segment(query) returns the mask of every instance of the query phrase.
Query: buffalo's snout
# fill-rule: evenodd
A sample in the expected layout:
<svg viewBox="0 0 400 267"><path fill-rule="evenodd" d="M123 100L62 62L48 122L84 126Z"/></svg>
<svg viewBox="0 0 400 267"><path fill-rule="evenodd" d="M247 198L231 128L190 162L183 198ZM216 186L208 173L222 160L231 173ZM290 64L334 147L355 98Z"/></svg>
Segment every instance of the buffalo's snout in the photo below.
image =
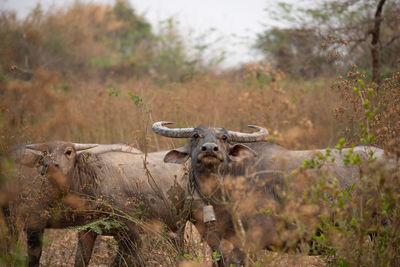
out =
<svg viewBox="0 0 400 267"><path fill-rule="evenodd" d="M49 157L45 157L43 160L43 166L41 171L41 175L44 175L49 167L52 166L59 167L59 164L51 158Z"/></svg>
<svg viewBox="0 0 400 267"><path fill-rule="evenodd" d="M219 148L217 144L215 143L206 143L202 145L201 150L203 152L210 152L208 153L218 152L219 150Z"/></svg>
<svg viewBox="0 0 400 267"><path fill-rule="evenodd" d="M208 143L204 143L200 148L200 152L197 159L198 161L205 165L210 166L217 164L219 164L222 160L223 162L223 157L218 145L219 144L209 142Z"/></svg>
<svg viewBox="0 0 400 267"><path fill-rule="evenodd" d="M59 165L58 163L51 158L45 158L43 164L46 167L53 166L58 167Z"/></svg>

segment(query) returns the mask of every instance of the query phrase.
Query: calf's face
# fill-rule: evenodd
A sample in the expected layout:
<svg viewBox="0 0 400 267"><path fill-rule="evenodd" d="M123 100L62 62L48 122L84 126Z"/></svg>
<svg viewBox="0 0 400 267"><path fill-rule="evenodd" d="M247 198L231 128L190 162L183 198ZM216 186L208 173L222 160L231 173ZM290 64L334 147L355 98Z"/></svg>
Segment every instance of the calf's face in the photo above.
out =
<svg viewBox="0 0 400 267"><path fill-rule="evenodd" d="M41 159L38 160L40 168L42 166L41 174L44 175L49 167L54 167L64 175L67 175L74 169L77 157L77 152L83 150L89 149L97 146L97 144L77 144L68 142L58 141L53 142L47 142L38 144L34 144L26 145L25 147L30 150L34 153Z"/></svg>
<svg viewBox="0 0 400 267"><path fill-rule="evenodd" d="M33 150L37 153L42 157L39 162L42 168L41 173L43 175L45 174L48 168L52 166L58 168L62 174L67 175L74 167L76 156L77 154L73 144L66 142L46 142L48 143L35 144L31 145L27 145L26 148Z"/></svg>

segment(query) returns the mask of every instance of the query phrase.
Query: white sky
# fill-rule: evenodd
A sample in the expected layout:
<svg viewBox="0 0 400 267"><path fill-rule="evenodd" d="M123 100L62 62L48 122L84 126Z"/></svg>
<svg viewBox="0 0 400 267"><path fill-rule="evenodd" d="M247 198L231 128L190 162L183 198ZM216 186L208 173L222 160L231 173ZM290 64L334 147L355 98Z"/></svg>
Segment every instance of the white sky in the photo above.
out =
<svg viewBox="0 0 400 267"><path fill-rule="evenodd" d="M265 0L130 0L138 15L142 15L153 25L153 29L157 29L158 22L172 16L180 22L180 29L183 33L191 31L193 36L198 36L212 28L216 29L213 37L224 37L217 45L227 51L227 58L223 65L226 67L239 65L241 63L257 60L262 57L250 48L256 38L256 34L261 33L264 29L264 25L268 19L264 10L271 1ZM75 2L75 0L66 0L62 1L50 0L0 0L0 9L4 10L12 10L16 11L19 17L24 17L39 2L46 11L49 7L68 5ZM90 2L103 3L111 5L115 2L112 0L82 0L79 2Z"/></svg>

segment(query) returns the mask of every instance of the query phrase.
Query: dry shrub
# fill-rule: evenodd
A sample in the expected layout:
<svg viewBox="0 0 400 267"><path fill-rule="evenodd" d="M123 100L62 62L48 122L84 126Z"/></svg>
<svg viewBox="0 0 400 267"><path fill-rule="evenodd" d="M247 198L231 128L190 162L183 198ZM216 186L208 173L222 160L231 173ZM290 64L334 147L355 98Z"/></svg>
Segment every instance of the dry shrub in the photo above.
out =
<svg viewBox="0 0 400 267"><path fill-rule="evenodd" d="M26 70L32 71L38 68L46 68L55 70L63 77L81 78L100 74L102 76L111 74L120 75L131 75L133 70L135 74L143 74L149 70L143 69L131 69L129 65L138 63L138 60L148 61L150 55L146 44L152 38L149 25L140 17L136 15L128 5L122 7L128 12L128 18L120 18L111 7L94 4L83 4L78 2L66 9L54 9L46 13L38 6L23 20L18 20L13 13L4 12L0 13L0 36L3 41L0 45L0 54L3 59L1 63L4 72L9 73L10 66L16 65ZM130 51L125 54L117 44L126 42L130 45ZM135 30L135 35L141 37L134 40L125 34ZM134 18L137 25L132 25L133 22L128 20ZM118 73L122 64L124 73ZM132 56L142 55L137 59Z"/></svg>
<svg viewBox="0 0 400 267"><path fill-rule="evenodd" d="M386 151L395 153L398 157L400 155L400 107L398 100L400 97L400 72L393 73L391 77L384 79L380 85L372 83L368 83L364 74L357 70L357 66L353 66L353 70L349 72L346 78L341 78L334 84L333 89L339 91L344 101L335 109L335 117L342 123L338 124L344 129L343 134L347 139L349 144L356 144L365 137L363 135L367 130L373 136L370 142L363 142L372 144L382 148ZM371 119L365 120L366 116L370 116Z"/></svg>
<svg viewBox="0 0 400 267"><path fill-rule="evenodd" d="M379 97L379 101L378 114L374 126L376 133L376 142L380 145L387 151L395 153L400 158L400 107L399 103L400 93L400 72L398 72L393 74L390 78L384 79L378 91Z"/></svg>
<svg viewBox="0 0 400 267"><path fill-rule="evenodd" d="M240 70L241 78L249 87L256 85L262 86L263 84L267 84L271 82L279 81L285 78L285 74L282 71L274 69L271 65L263 61L258 62L250 63L242 65Z"/></svg>

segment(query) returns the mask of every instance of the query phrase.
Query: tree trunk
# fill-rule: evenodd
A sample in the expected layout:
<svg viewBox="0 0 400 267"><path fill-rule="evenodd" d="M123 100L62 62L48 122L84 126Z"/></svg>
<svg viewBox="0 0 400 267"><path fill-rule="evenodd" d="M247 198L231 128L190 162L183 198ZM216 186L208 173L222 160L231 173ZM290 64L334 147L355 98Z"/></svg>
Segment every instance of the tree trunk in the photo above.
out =
<svg viewBox="0 0 400 267"><path fill-rule="evenodd" d="M371 44L372 66L373 71L372 76L373 74L372 79L375 83L379 84L380 82L380 49L379 45L380 39L380 27L382 20L382 12L383 6L386 0L380 0L379 2L376 10L373 29L371 30L372 38Z"/></svg>

